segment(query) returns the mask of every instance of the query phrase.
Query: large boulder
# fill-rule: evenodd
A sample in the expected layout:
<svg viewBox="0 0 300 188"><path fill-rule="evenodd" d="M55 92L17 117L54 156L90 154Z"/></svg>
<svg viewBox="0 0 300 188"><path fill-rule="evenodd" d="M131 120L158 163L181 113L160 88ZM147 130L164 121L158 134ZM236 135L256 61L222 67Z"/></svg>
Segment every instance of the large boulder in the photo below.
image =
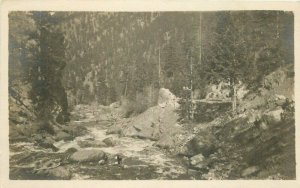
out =
<svg viewBox="0 0 300 188"><path fill-rule="evenodd" d="M125 127L123 130L122 134L125 136L129 136L133 137L144 138L158 141L163 132L164 133L170 133L174 131L176 129L175 124L177 123L178 115L172 106L167 106L163 108L159 106L155 106L150 108L143 113L133 118L129 125L130 126Z"/></svg>
<svg viewBox="0 0 300 188"><path fill-rule="evenodd" d="M176 112L178 105L176 96L167 89L162 88L159 92L158 105L149 108L144 112L130 119L130 122L124 123L126 124L122 129L122 135L131 137L135 137L148 139L158 141L163 134L166 133L170 135L174 133L177 129L175 125L177 124L178 115Z"/></svg>
<svg viewBox="0 0 300 188"><path fill-rule="evenodd" d="M45 158L44 159L36 161L34 164L33 172L36 174L46 178L47 179L52 179L67 180L71 179L71 173L68 168L61 166L61 162L63 162L59 159L55 159Z"/></svg>
<svg viewBox="0 0 300 188"><path fill-rule="evenodd" d="M178 98L172 93L167 89L163 88L162 87L159 91L158 102L159 106L164 107L168 105L175 108L179 107L178 100Z"/></svg>
<svg viewBox="0 0 300 188"><path fill-rule="evenodd" d="M51 179L53 178L54 179L67 180L71 179L72 174L71 173L67 168L60 166L59 167L47 170L46 172Z"/></svg>
<svg viewBox="0 0 300 188"><path fill-rule="evenodd" d="M79 162L97 162L101 160L105 160L107 156L106 155L103 151L94 149L89 150L87 149L83 149L85 150L81 150L74 153L70 156L70 160L72 161Z"/></svg>

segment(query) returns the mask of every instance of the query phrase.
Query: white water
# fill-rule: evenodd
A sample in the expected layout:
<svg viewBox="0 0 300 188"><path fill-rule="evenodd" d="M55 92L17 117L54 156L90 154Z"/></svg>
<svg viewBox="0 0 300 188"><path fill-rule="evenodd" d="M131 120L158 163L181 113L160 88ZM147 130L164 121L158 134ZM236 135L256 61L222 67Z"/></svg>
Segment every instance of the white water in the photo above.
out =
<svg viewBox="0 0 300 188"><path fill-rule="evenodd" d="M114 155L116 154L120 154L126 157L132 157L145 163L149 165L153 165L158 167L156 173L164 175L170 175L175 177L178 175L186 173L186 169L176 163L173 159L168 157L165 153L158 148L153 146L154 142L150 140L140 139L128 137L119 137L119 135L111 134L113 135L106 135L106 130L100 127L94 126L92 127L88 127L89 134L79 137L72 141L61 141L54 144L58 149L59 147L59 152L63 152L70 148L75 148L79 150L81 149L76 142L90 139L94 139L96 141L101 141L106 138L111 137L118 142L114 147L107 147L85 148L86 149L96 149L104 151L106 153ZM165 167L168 167L167 170L166 172ZM136 166L135 164L131 167Z"/></svg>

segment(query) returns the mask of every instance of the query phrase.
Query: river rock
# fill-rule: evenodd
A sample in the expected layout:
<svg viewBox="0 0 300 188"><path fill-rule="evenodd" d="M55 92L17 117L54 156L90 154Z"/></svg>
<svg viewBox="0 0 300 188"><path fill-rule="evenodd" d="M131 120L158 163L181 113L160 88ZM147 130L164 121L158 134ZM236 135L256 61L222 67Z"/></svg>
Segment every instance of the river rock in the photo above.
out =
<svg viewBox="0 0 300 188"><path fill-rule="evenodd" d="M70 156L70 160L78 162L97 162L101 160L106 159L107 156L106 155L103 151L94 149L89 150L87 149L83 149L85 150L81 150L74 153Z"/></svg>
<svg viewBox="0 0 300 188"><path fill-rule="evenodd" d="M55 140L59 141L60 140L64 140L65 141L74 139L73 138L73 136L65 132L61 131L60 131L56 134L55 139Z"/></svg>
<svg viewBox="0 0 300 188"><path fill-rule="evenodd" d="M274 110L268 112L264 114L264 118L267 119L268 122L272 122L277 123L281 121L281 114L285 111L280 107L278 108L277 108Z"/></svg>
<svg viewBox="0 0 300 188"><path fill-rule="evenodd" d="M253 167L249 167L243 170L241 174L243 176L241 177L246 177L251 175L259 171L259 167L257 166L251 166Z"/></svg>
<svg viewBox="0 0 300 188"><path fill-rule="evenodd" d="M48 142L45 140L46 141L42 141L38 143L38 145L44 148L49 148L56 152L56 151L60 150L58 148L53 145L53 144Z"/></svg>
<svg viewBox="0 0 300 188"><path fill-rule="evenodd" d="M59 167L51 169L49 169L45 172L49 175L48 176L54 179L68 180L71 179L71 173L67 168L60 166Z"/></svg>
<svg viewBox="0 0 300 188"><path fill-rule="evenodd" d="M32 137L33 141L34 139L35 144L41 147L45 148L49 148L53 150L54 151L59 151L57 150L59 149L54 146L55 140L51 137L48 135L37 134L33 134Z"/></svg>
<svg viewBox="0 0 300 188"><path fill-rule="evenodd" d="M81 148L92 147L107 147L107 146L103 141L93 140L95 141L89 140L84 140L82 141L77 141L77 143Z"/></svg>
<svg viewBox="0 0 300 188"><path fill-rule="evenodd" d="M202 133L201 131L201 134L199 134L192 139L186 144L189 152L195 155L199 153L200 153L206 157L207 157L213 153L215 152L215 146L212 144L214 143L211 136L208 134L204 132Z"/></svg>
<svg viewBox="0 0 300 188"><path fill-rule="evenodd" d="M116 145L116 141L111 137L107 137L109 138L105 138L102 142L106 144L107 146L112 147L110 146L115 146Z"/></svg>
<svg viewBox="0 0 300 188"><path fill-rule="evenodd" d="M184 156L191 156L195 155L195 152L194 152L187 147L187 145L185 145L177 147L175 152L176 152L177 155Z"/></svg>
<svg viewBox="0 0 300 188"><path fill-rule="evenodd" d="M76 148L70 147L72 148L68 148L65 152L67 154L72 154L78 151Z"/></svg>
<svg viewBox="0 0 300 188"><path fill-rule="evenodd" d="M191 160L191 165L195 166L198 165L203 162L205 158L204 157L202 154L198 154L198 155L192 157Z"/></svg>
<svg viewBox="0 0 300 188"><path fill-rule="evenodd" d="M275 101L274 101L277 106L283 106L286 102L287 98L285 96L281 95L275 95Z"/></svg>
<svg viewBox="0 0 300 188"><path fill-rule="evenodd" d="M53 168L55 169L50 169L48 172L50 176L54 176L53 177L58 179L69 180L71 177L71 173L67 168L63 167L59 166L61 167Z"/></svg>

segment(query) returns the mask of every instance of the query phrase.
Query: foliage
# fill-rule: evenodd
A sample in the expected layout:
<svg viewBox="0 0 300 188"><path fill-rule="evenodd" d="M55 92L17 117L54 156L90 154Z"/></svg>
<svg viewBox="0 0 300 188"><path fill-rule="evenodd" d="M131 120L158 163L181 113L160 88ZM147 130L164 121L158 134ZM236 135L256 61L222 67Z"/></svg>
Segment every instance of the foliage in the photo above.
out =
<svg viewBox="0 0 300 188"><path fill-rule="evenodd" d="M207 76L208 80L223 80L227 81L236 80L235 83L241 81L250 85L260 83L259 80L280 66L291 63L293 47L293 45L283 41L290 41L293 37L287 35L288 31L292 35L293 21L291 13L272 11L266 11L246 12L242 12L223 12L219 14L216 21L217 25L213 33L214 37L209 46L204 54Z"/></svg>
<svg viewBox="0 0 300 188"><path fill-rule="evenodd" d="M10 20L9 21L10 30L9 43L10 50L9 59L9 69L10 87L20 88L22 84L27 83L29 84L31 89L28 94L33 104L34 112L36 115L38 121L45 121L41 125L45 125L45 129L50 126L48 121L53 121L63 123L69 120L67 97L63 86L61 82L62 75L62 71L66 63L64 58L65 54L64 47L64 41L63 34L53 26L58 22L49 12L11 12L9 15ZM24 95L24 93L19 93L19 95ZM20 92L26 92L21 89Z"/></svg>

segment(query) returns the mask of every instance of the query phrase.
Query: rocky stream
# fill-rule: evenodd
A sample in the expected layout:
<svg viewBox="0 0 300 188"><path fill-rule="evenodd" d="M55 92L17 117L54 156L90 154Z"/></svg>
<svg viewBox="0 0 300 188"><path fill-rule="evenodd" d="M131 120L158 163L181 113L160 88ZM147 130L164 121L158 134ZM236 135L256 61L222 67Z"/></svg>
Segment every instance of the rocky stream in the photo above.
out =
<svg viewBox="0 0 300 188"><path fill-rule="evenodd" d="M96 121L92 118L80 119L72 120L69 125L78 130L82 127L86 128L85 134L71 139L66 137L62 140L56 141L53 144L57 149L50 148L46 149L35 143L29 142L16 142L10 144L10 179L101 179L105 180L114 179L193 179L193 176L189 174L186 162L180 158L171 154L166 150L154 146L154 141L148 139L144 139L129 137L122 137L118 134L108 134L106 133L110 125L111 120Z"/></svg>

